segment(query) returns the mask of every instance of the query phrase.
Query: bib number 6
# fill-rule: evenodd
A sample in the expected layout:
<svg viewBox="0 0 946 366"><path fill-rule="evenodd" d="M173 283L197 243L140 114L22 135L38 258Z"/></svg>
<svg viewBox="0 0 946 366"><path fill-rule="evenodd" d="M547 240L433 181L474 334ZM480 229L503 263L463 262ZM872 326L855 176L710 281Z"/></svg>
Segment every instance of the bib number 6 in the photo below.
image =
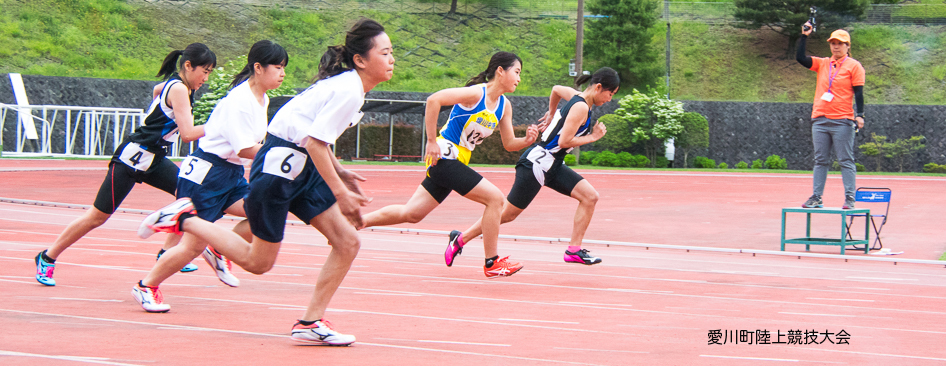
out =
<svg viewBox="0 0 946 366"><path fill-rule="evenodd" d="M263 172L269 174L282 177L293 181L303 170L306 162L306 155L294 149L283 147L275 147L267 151L264 159Z"/></svg>

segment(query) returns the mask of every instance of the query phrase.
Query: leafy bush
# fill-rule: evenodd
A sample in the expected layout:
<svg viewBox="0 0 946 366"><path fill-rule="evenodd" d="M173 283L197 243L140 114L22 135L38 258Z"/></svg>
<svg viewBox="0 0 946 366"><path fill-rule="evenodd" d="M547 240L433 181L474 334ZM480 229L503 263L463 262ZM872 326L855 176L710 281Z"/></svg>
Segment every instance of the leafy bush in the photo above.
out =
<svg viewBox="0 0 946 366"><path fill-rule="evenodd" d="M630 167L635 166L636 160L633 155L628 152L621 152L617 154L617 166L624 167Z"/></svg>
<svg viewBox="0 0 946 366"><path fill-rule="evenodd" d="M697 168L715 169L717 165L713 159L705 158L707 157L697 156L694 160L694 167Z"/></svg>
<svg viewBox="0 0 946 366"><path fill-rule="evenodd" d="M751 167L753 169L763 169L763 163L761 159L757 159L753 161Z"/></svg>
<svg viewBox="0 0 946 366"><path fill-rule="evenodd" d="M785 159L777 155L771 155L766 158L765 165L768 169L787 169L787 163Z"/></svg>
<svg viewBox="0 0 946 366"><path fill-rule="evenodd" d="M573 166L577 165L577 162L575 156L571 154L569 154L564 157L564 164L568 166Z"/></svg>
<svg viewBox="0 0 946 366"><path fill-rule="evenodd" d="M579 163L582 165L592 165L594 160L598 153L599 152L593 151L584 151L580 153L579 158Z"/></svg>
<svg viewBox="0 0 946 366"><path fill-rule="evenodd" d="M940 165L936 163L931 162L923 166L923 171L927 173L946 173L946 165Z"/></svg>
<svg viewBox="0 0 946 366"><path fill-rule="evenodd" d="M633 155L633 162L631 166L634 167L645 167L650 166L651 162L650 159L643 155Z"/></svg>
<svg viewBox="0 0 946 366"><path fill-rule="evenodd" d="M748 163L744 162L745 161L741 161L737 163L736 166L737 169L747 169L748 167Z"/></svg>
<svg viewBox="0 0 946 366"><path fill-rule="evenodd" d="M597 154L593 161L593 165L598 166L602 166L611 167L618 166L619 162L618 156L612 152L607 150Z"/></svg>
<svg viewBox="0 0 946 366"><path fill-rule="evenodd" d="M867 171L865 166L864 165L859 163L855 163L856 171L859 172L865 172Z"/></svg>
<svg viewBox="0 0 946 366"><path fill-rule="evenodd" d="M659 168L666 168L668 167L670 162L665 156L659 155L658 155L654 163L654 167Z"/></svg>
<svg viewBox="0 0 946 366"><path fill-rule="evenodd" d="M718 166L719 169L728 169L728 164L724 162L720 162Z"/></svg>

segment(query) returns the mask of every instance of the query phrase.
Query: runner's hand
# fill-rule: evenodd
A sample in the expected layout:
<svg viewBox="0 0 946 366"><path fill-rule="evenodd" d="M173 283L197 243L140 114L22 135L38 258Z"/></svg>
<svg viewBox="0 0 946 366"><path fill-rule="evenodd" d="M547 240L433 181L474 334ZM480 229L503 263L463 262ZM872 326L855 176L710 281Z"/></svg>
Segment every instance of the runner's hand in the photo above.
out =
<svg viewBox="0 0 946 366"><path fill-rule="evenodd" d="M362 195L345 189L343 193L336 195L336 200L340 210L342 213L356 229L361 230L364 226L364 222L360 212L360 207L366 205L369 200Z"/></svg>
<svg viewBox="0 0 946 366"><path fill-rule="evenodd" d="M359 182L363 182L367 179L358 174L346 169L342 169L344 170L337 172L340 178L348 189L349 190L363 197L366 197L366 202L361 205L365 206L373 200L373 198L367 196L361 188Z"/></svg>
<svg viewBox="0 0 946 366"><path fill-rule="evenodd" d="M547 110L544 115L538 120L539 124L537 126L539 132L544 132L551 122L551 118L549 113Z"/></svg>
<svg viewBox="0 0 946 366"><path fill-rule="evenodd" d="M441 156L441 152L438 143L435 141L428 141L426 145L425 161L431 166L436 165L439 160Z"/></svg>
<svg viewBox="0 0 946 366"><path fill-rule="evenodd" d="M593 131L591 135L595 142L596 141L598 140L606 134L606 126L602 123L600 121L594 125Z"/></svg>
<svg viewBox="0 0 946 366"><path fill-rule="evenodd" d="M536 125L530 125L527 129L525 138L528 143L531 144L535 142L538 136L539 131L539 127Z"/></svg>

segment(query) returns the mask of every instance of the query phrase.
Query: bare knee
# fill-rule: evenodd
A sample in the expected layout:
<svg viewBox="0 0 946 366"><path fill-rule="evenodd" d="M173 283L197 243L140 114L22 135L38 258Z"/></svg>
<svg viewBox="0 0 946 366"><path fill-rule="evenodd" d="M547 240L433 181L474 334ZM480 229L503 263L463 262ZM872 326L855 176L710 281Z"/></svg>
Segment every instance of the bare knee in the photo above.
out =
<svg viewBox="0 0 946 366"><path fill-rule="evenodd" d="M599 199L599 195L597 191L592 189L587 192L584 192L579 198L580 203L584 205L588 205L595 206Z"/></svg>
<svg viewBox="0 0 946 366"><path fill-rule="evenodd" d="M418 223L424 219L426 215L422 213L412 212L407 212L401 217L403 217L403 221L407 223Z"/></svg>
<svg viewBox="0 0 946 366"><path fill-rule="evenodd" d="M84 220L86 224L94 228L96 228L102 225L109 219L111 215L102 212L98 210L93 208L84 216Z"/></svg>
<svg viewBox="0 0 946 366"><path fill-rule="evenodd" d="M333 252L349 261L353 261L357 255L360 250L360 239L356 236L332 243L332 250Z"/></svg>
<svg viewBox="0 0 946 366"><path fill-rule="evenodd" d="M268 272L273 268L275 260L269 260L263 259L261 260L257 259L242 268L246 271L256 275L261 275Z"/></svg>

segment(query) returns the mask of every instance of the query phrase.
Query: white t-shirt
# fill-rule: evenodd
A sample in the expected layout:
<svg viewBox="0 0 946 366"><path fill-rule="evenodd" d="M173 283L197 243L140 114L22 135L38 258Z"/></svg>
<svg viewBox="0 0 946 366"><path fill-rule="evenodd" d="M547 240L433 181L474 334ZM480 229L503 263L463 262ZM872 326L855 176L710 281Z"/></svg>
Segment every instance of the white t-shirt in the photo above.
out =
<svg viewBox="0 0 946 366"><path fill-rule="evenodd" d="M363 114L360 110L364 103L365 92L361 78L356 71L352 70L317 82L285 104L275 115L268 129L270 134L291 142L303 148L310 137L333 145L346 129L355 126L361 119Z"/></svg>
<svg viewBox="0 0 946 366"><path fill-rule="evenodd" d="M253 94L248 82L243 82L228 93L214 108L204 128L206 134L199 139L199 146L205 152L214 154L234 164L241 164L241 159L238 155L239 151L252 147L262 141L266 135L269 98L264 93L264 103L261 105Z"/></svg>

